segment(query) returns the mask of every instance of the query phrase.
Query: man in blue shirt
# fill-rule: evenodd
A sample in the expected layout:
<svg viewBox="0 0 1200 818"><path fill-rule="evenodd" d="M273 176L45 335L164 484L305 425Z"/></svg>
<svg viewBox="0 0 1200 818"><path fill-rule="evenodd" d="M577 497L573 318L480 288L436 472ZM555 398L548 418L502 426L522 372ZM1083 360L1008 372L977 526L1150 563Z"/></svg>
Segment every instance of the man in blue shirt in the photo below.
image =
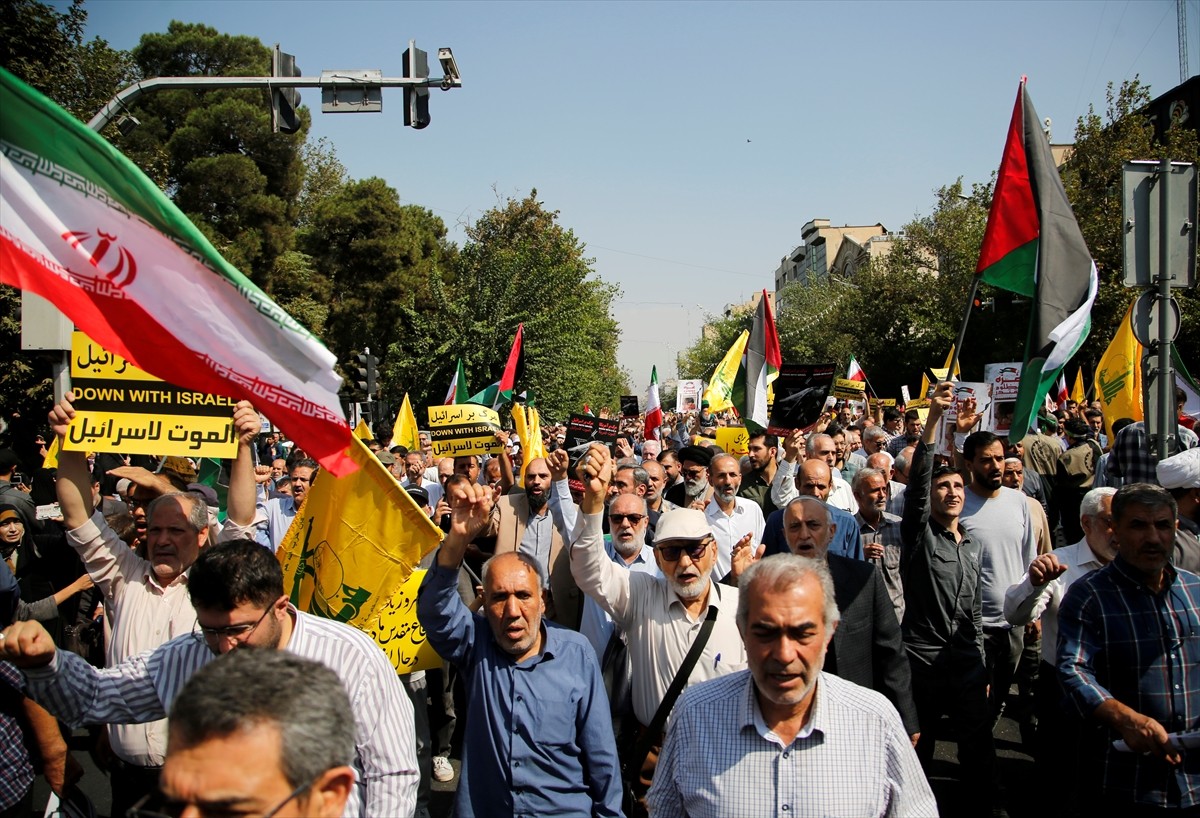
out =
<svg viewBox="0 0 1200 818"><path fill-rule="evenodd" d="M1171 495L1159 486L1135 482L1121 487L1112 500L1113 528L1119 553L1109 564L1072 584L1060 605L1057 663L1062 686L1079 713L1108 728L1093 734L1090 748L1098 780L1081 780L1085 814L1139 816L1170 810L1196 814L1200 809L1200 755L1193 749L1180 751L1169 735L1200 728L1200 576L1171 566L1176 524L1176 505ZM1123 751L1112 745L1119 738L1129 748Z"/></svg>
<svg viewBox="0 0 1200 818"><path fill-rule="evenodd" d="M457 574L467 546L487 523L493 502L489 488L461 482L450 489L451 525L435 562L424 579L418 599L418 615L437 653L460 668L467 686L468 712L461 781L455 808L456 816L499 815L617 816L621 814L621 785L615 742L599 668L592 646L579 634L543 620L545 606L540 565L527 555L513 551L494 556L483 567L484 616L474 615L463 604L457 592Z"/></svg>

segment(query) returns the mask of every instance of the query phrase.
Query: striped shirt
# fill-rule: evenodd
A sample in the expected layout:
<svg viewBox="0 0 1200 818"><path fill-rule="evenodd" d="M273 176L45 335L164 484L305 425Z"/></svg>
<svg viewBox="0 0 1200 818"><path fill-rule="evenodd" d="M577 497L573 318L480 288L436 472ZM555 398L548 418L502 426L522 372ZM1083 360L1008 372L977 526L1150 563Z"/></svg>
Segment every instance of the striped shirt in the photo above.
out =
<svg viewBox="0 0 1200 818"><path fill-rule="evenodd" d="M186 572L165 587L159 584L149 561L139 557L107 524L98 509L86 523L66 533L68 541L78 553L88 573L103 594L106 608L112 627L106 650L106 664L111 667L143 652L154 649L174 638L192 632L196 625L196 615L188 595ZM136 724L112 724L108 730L111 747L118 757L135 766L153 767L162 765L165 757L167 738L167 725L165 719Z"/></svg>
<svg viewBox="0 0 1200 818"><path fill-rule="evenodd" d="M345 816L407 816L414 812L418 779L413 707L385 653L364 633L343 624L292 610L295 625L285 649L297 655L323 663L337 673L348 692L357 723L355 770L358 783L346 806ZM98 670L73 653L58 650L48 666L24 670L31 695L71 727L104 723L133 723L164 718L179 692L193 673L216 656L200 639L189 633L114 667Z"/></svg>
<svg viewBox="0 0 1200 818"><path fill-rule="evenodd" d="M896 710L884 696L824 672L820 674L808 722L792 742L786 746L761 716L751 672L747 670L686 689L674 709L647 801L652 816L686 815L696 818L742 815L803 817L936 816L938 807Z"/></svg>
<svg viewBox="0 0 1200 818"><path fill-rule="evenodd" d="M1057 662L1060 681L1075 707L1085 718L1110 697L1159 722L1168 733L1200 729L1200 576L1167 566L1163 589L1155 594L1137 579L1120 554L1110 564L1072 583L1060 604ZM1200 752L1183 752L1183 762L1174 768L1153 757L1114 751L1110 741L1121 736L1110 730L1103 744L1103 792L1121 802L1171 808L1195 808L1200 805Z"/></svg>

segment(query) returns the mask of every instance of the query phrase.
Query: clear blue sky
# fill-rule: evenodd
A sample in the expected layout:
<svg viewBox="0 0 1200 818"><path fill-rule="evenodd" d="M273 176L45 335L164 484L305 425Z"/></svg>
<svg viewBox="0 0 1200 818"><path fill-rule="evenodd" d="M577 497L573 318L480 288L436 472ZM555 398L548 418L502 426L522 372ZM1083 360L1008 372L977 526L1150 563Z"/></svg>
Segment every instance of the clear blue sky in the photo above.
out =
<svg viewBox="0 0 1200 818"><path fill-rule="evenodd" d="M1054 142L1072 142L1075 121L1092 104L1103 111L1105 85L1140 75L1157 96L1179 83L1175 0L1096 2L534 2L438 3L89 0L89 31L124 49L176 18L283 45L307 75L326 69L375 68L396 77L409 38L428 51L437 74L436 48L451 46L462 72L464 88L431 96L432 125L419 133L403 127L401 93L385 90L383 114L325 115L314 111L312 136L328 136L353 177L380 176L397 189L403 202L425 206L444 219L457 242L465 224L506 196L523 196L531 189L586 244L598 275L624 290L615 312L624 333L618 357L642 393L656 362L662 381L674 375L675 354L697 336L704 318L773 285L773 273L811 218L827 217L835 224L883 224L892 231L933 206L932 190L961 176L966 183L987 180L998 164L1019 78L1024 73L1040 117L1052 117ZM1191 67L1200 64L1200 0L1187 0ZM319 109L319 92L305 89L303 103Z"/></svg>

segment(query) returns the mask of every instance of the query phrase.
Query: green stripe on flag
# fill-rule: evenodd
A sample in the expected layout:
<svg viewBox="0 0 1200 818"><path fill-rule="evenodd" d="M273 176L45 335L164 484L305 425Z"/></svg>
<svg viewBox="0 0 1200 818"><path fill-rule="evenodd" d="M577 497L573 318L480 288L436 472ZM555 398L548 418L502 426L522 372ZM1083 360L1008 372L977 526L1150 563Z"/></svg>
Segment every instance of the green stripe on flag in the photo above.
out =
<svg viewBox="0 0 1200 818"><path fill-rule="evenodd" d="M1031 298L1035 296L1036 285L1035 274L1039 241L1035 239L1010 252L979 273L984 283Z"/></svg>

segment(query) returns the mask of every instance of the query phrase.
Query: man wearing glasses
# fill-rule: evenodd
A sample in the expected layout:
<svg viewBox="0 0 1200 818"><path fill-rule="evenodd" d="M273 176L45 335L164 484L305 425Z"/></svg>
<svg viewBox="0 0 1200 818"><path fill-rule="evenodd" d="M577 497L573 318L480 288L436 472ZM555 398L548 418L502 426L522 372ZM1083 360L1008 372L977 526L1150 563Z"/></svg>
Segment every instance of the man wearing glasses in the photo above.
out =
<svg viewBox="0 0 1200 818"><path fill-rule="evenodd" d="M634 714L643 727L649 725L711 608L716 608L716 619L709 639L688 679L689 684L722 676L746 667L745 650L736 625L737 589L718 585L710 578L717 559L714 538L703 512L693 509L678 509L664 513L659 519L654 540L655 559L662 576L634 572L617 567L605 552L601 523L610 475L611 457L605 446L593 444L580 462L577 474L586 487L580 509L582 517L570 555L572 573L581 590L600 605L626 633L632 673L632 699Z"/></svg>
<svg viewBox="0 0 1200 818"><path fill-rule="evenodd" d="M97 670L75 655L56 649L47 632L36 622L19 622L0 634L0 657L23 669L31 696L70 726L104 723L128 724L163 719L189 677L216 657L242 647L286 650L295 655L319 661L337 673L354 703L356 748L353 766L357 783L344 811L345 816L411 816L415 805L417 774L412 706L386 654L367 635L344 624L296 611L284 593L282 571L277 559L268 550L248 539L208 546L189 572L188 590L200 629L114 667Z"/></svg>
<svg viewBox="0 0 1200 818"><path fill-rule="evenodd" d="M280 651L234 651L202 668L188 681L171 709L168 753L159 794L149 797L127 814L132 818L162 818L180 815L190 806L202 814L281 816L301 815L313 818L334 818L341 815L354 786L355 731L352 705L338 675L325 665Z"/></svg>

